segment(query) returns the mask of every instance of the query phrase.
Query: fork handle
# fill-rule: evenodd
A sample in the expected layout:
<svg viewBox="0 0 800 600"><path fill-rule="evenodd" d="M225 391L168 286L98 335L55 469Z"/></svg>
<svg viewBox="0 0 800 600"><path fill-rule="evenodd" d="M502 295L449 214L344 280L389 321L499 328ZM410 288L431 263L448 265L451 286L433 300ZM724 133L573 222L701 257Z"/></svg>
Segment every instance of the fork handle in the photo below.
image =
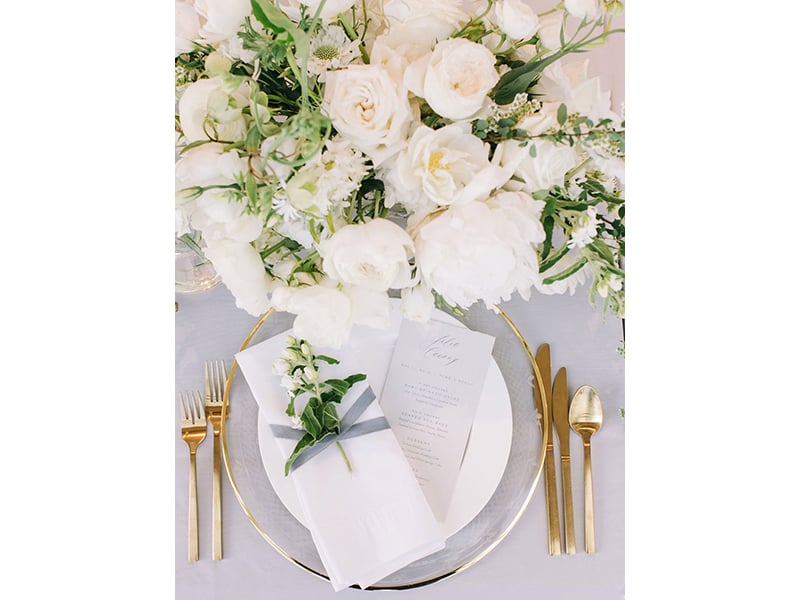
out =
<svg viewBox="0 0 800 600"><path fill-rule="evenodd" d="M189 561L197 561L199 557L198 528L198 512L197 489L196 456L196 452L190 452L189 481L188 531L188 557Z"/></svg>
<svg viewBox="0 0 800 600"><path fill-rule="evenodd" d="M220 461L220 439L219 435L215 430L213 441L213 461L212 484L212 556L213 560L222 560L222 529L221 496Z"/></svg>

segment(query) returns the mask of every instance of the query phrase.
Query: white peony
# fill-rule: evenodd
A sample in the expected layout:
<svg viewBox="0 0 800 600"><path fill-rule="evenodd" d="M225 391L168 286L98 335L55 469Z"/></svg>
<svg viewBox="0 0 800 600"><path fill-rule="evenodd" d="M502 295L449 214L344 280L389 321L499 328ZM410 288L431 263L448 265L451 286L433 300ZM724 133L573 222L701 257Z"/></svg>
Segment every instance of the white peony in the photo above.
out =
<svg viewBox="0 0 800 600"><path fill-rule="evenodd" d="M345 69L328 73L323 106L338 132L373 160L375 166L401 149L413 117L406 92L392 78L387 70L377 65L351 65Z"/></svg>
<svg viewBox="0 0 800 600"><path fill-rule="evenodd" d="M236 306L246 311L253 316L259 316L269 308L269 279L259 254L251 244L227 239L215 240L207 240L207 246L205 252L206 257L210 260L225 286L229 289L236 301Z"/></svg>
<svg viewBox="0 0 800 600"><path fill-rule="evenodd" d="M545 234L540 219L545 202L532 200L527 194L514 192L501 192L486 202L474 202L453 206L439 215L427 218L417 225L413 237L416 250L416 263L421 272L423 280L440 294L449 303L467 307L480 300L491 306L509 298L516 290L527 300L531 285L538 279L538 261L535 246L544 240Z"/></svg>
<svg viewBox="0 0 800 600"><path fill-rule="evenodd" d="M313 18L323 0L280 0L278 4L281 10L297 23L300 19L300 8L302 4L307 7L307 14ZM324 21L331 21L336 19L339 14L349 10L355 2L355 0L326 0L319 17Z"/></svg>
<svg viewBox="0 0 800 600"><path fill-rule="evenodd" d="M245 82L235 86L236 81L217 76L212 78L198 80L188 86L181 97L178 107L180 125L187 142L212 139L209 134L214 135L218 140L227 142L243 139L248 131L248 124L242 109L249 106L249 88Z"/></svg>
<svg viewBox="0 0 800 600"><path fill-rule="evenodd" d="M409 141L407 148L397 156L391 168L387 168L388 192L391 196L388 203L392 204L397 200L412 211L432 209L436 206L467 202L486 197L493 189L499 187L509 179L511 171L503 169L489 161L489 146L471 133L468 122L449 125L436 130L423 126L418 127Z"/></svg>
<svg viewBox="0 0 800 600"><path fill-rule="evenodd" d="M200 37L204 42L213 44L234 36L248 15L252 14L252 8L249 0L195 0L194 5L197 12L201 17Z"/></svg>
<svg viewBox="0 0 800 600"><path fill-rule="evenodd" d="M430 56L419 60L410 66L406 81L411 91L418 96L423 97L436 113L448 119L466 119L475 115L488 101L488 94L499 80L499 75L495 67L495 56L486 47L463 38L446 39L438 43Z"/></svg>
<svg viewBox="0 0 800 600"><path fill-rule="evenodd" d="M537 31L539 27L539 20L533 9L521 0L500 0L492 6L492 12L494 19L500 30L513 40L526 40L532 37Z"/></svg>
<svg viewBox="0 0 800 600"><path fill-rule="evenodd" d="M413 254L413 242L404 229L388 220L379 218L365 223L348 225L339 229L328 239L319 243L319 252L323 259L323 270L334 280L340 283L375 291L385 292L389 289L399 289L409 286L412 281L409 260Z"/></svg>
<svg viewBox="0 0 800 600"><path fill-rule="evenodd" d="M600 11L600 8L598 0L564 0L564 6L569 13L573 16L582 19L592 20L598 16Z"/></svg>
<svg viewBox="0 0 800 600"><path fill-rule="evenodd" d="M200 17L195 9L191 0L175 0L175 54L192 51L194 48L193 40L200 38Z"/></svg>
<svg viewBox="0 0 800 600"><path fill-rule="evenodd" d="M313 285L300 287L282 287L275 290L272 295L272 301L276 308L297 315L293 323L294 335L298 338L307 340L312 346L334 348L340 348L349 338L352 323L351 302L347 295L335 287L324 285Z"/></svg>

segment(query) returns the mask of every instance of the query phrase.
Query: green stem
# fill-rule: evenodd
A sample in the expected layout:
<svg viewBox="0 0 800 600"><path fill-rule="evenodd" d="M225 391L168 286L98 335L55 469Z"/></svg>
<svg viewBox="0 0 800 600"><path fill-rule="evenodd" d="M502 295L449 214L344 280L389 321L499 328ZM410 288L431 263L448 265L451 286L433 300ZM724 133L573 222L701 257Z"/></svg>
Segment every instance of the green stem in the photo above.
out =
<svg viewBox="0 0 800 600"><path fill-rule="evenodd" d="M345 461L348 471L352 473L352 467L350 462L343 448L343 447L339 441L337 441L336 444L338 447Z"/></svg>

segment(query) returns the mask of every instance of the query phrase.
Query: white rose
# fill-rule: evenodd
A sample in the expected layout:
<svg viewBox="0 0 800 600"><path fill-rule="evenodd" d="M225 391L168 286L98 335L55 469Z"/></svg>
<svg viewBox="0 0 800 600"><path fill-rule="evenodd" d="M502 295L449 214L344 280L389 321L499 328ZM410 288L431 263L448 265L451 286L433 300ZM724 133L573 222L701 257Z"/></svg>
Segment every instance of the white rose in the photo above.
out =
<svg viewBox="0 0 800 600"><path fill-rule="evenodd" d="M328 239L319 243L319 251L323 259L323 270L335 281L369 290L385 292L389 289L397 289L409 286L412 280L409 260L413 253L413 242L404 229L388 220L379 218L362 224L351 224L339 229Z"/></svg>
<svg viewBox="0 0 800 600"><path fill-rule="evenodd" d="M554 185L563 186L565 175L580 163L580 158L575 148L566 144L558 144L545 140L534 140L522 147L516 142L512 141L504 142L498 147L498 155L503 166L514 171L514 176L523 182L523 189L529 192L548 189ZM530 148L532 144L536 149L534 158L530 154Z"/></svg>
<svg viewBox="0 0 800 600"><path fill-rule="evenodd" d="M446 39L463 25L470 18L462 9L463 0L437 0L433 2L429 0L385 0L383 10L384 14L389 24L390 30L400 24L407 25L415 30L417 34L426 36L432 45L435 41Z"/></svg>
<svg viewBox="0 0 800 600"><path fill-rule="evenodd" d="M195 10L203 17L200 33L201 38L206 42L214 44L235 35L245 18L252 13L252 8L249 0L194 0Z"/></svg>
<svg viewBox="0 0 800 600"><path fill-rule="evenodd" d="M228 142L243 139L248 129L248 123L241 110L249 105L249 88L244 82L231 90L231 81L218 76L196 81L188 86L181 97L178 108L181 128L188 142L211 139L206 133L206 129L211 133L215 132L219 140Z"/></svg>
<svg viewBox="0 0 800 600"><path fill-rule="evenodd" d="M387 174L388 192L412 211L423 210L436 207L431 205L448 205L471 201L484 197L507 181L511 174L511 170L505 170L488 160L489 146L470 132L468 122L449 125L436 130L421 125L413 134L406 149L399 153Z"/></svg>
<svg viewBox="0 0 800 600"><path fill-rule="evenodd" d="M175 5L175 54L192 51L194 47L193 40L199 39L200 35L200 18L190 0L176 0Z"/></svg>
<svg viewBox="0 0 800 600"><path fill-rule="evenodd" d="M310 286L277 288L273 293L272 301L277 308L297 315L293 323L294 335L298 338L307 340L312 346L334 348L340 348L349 338L352 323L351 316L351 303L346 294L336 288L325 285L314 285Z"/></svg>
<svg viewBox="0 0 800 600"><path fill-rule="evenodd" d="M300 20L300 6L303 5L307 7L307 13L310 17L315 15L322 0L280 0L279 5L280 9L296 22ZM355 2L355 0L327 0L324 5L320 14L320 18L325 21L335 20L339 14L349 10Z"/></svg>
<svg viewBox="0 0 800 600"><path fill-rule="evenodd" d="M437 114L449 119L466 119L473 116L488 100L487 95L499 80L499 76L495 68L495 57L486 47L463 38L446 39L437 44L426 65L423 84L423 97ZM421 63L411 68L421 68Z"/></svg>
<svg viewBox="0 0 800 600"><path fill-rule="evenodd" d="M538 29L539 25L538 17L531 7L520 0L500 0L493 5L493 12L496 23L503 33L513 40L526 40L532 37Z"/></svg>
<svg viewBox="0 0 800 600"><path fill-rule="evenodd" d="M449 303L467 307L480 300L491 306L509 298L516 290L526 297L538 276L538 261L535 245L544 240L544 231L539 219L545 203L532 200L526 193L502 192L487 202L472 202L455 206L430 220L419 225L413 236L416 250L416 262L424 281L440 294Z"/></svg>
<svg viewBox="0 0 800 600"><path fill-rule="evenodd" d="M370 64L379 65L385 68L398 85L403 85L405 75L410 65L419 59L428 56L436 42L435 38L431 39L425 32L421 32L415 25L395 25L387 32L377 37L370 52Z"/></svg>
<svg viewBox="0 0 800 600"><path fill-rule="evenodd" d="M207 240L205 255L211 262L225 285L234 296L237 306L254 316L259 316L269 308L269 279L259 254L251 244L229 240Z"/></svg>
<svg viewBox="0 0 800 600"><path fill-rule="evenodd" d="M598 16L600 8L599 5L598 0L564 0L564 6L571 15L578 18L591 20Z"/></svg>
<svg viewBox="0 0 800 600"><path fill-rule="evenodd" d="M397 85L385 68L375 65L352 65L345 69L328 73L323 106L332 120L336 131L371 158L376 166L401 148L412 119L412 113L405 90Z"/></svg>

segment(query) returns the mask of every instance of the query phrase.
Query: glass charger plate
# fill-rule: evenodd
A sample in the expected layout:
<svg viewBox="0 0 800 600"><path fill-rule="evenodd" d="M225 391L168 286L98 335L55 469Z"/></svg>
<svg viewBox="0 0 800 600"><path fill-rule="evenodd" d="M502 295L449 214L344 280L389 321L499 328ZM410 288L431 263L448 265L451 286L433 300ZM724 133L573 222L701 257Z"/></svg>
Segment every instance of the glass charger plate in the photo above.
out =
<svg viewBox="0 0 800 600"><path fill-rule="evenodd" d="M542 392L540 377L527 343L504 311L495 312L474 306L459 320L468 327L495 337L493 356L502 373L509 393L512 415L512 439L508 462L496 490L482 510L464 527L449 538L444 549L408 565L368 589L408 589L433 583L458 573L473 565L496 547L515 525L531 500L544 464L545 442L538 427L538 416L533 405L532 382L536 382ZM229 375L224 397L222 436L223 459L235 494L247 517L270 545L290 562L316 576L327 579L309 531L286 508L270 483L263 464L258 442L258 406L234 361ZM243 349L287 330L291 327L295 315L270 311L262 317L242 343Z"/></svg>

